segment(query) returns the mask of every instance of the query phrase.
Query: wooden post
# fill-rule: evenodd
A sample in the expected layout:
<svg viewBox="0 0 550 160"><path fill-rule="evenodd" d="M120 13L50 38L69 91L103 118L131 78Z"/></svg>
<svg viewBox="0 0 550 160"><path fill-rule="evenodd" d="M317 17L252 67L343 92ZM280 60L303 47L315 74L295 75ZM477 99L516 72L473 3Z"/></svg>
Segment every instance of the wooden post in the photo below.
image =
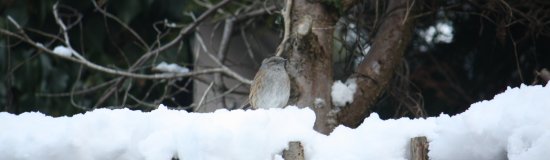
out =
<svg viewBox="0 0 550 160"><path fill-rule="evenodd" d="M304 160L304 152L303 147L299 141L293 141L289 142L289 147L283 151L283 159L286 160Z"/></svg>
<svg viewBox="0 0 550 160"><path fill-rule="evenodd" d="M424 136L420 137L416 137L411 139L410 142L410 160L429 160L428 153L429 144L426 137Z"/></svg>

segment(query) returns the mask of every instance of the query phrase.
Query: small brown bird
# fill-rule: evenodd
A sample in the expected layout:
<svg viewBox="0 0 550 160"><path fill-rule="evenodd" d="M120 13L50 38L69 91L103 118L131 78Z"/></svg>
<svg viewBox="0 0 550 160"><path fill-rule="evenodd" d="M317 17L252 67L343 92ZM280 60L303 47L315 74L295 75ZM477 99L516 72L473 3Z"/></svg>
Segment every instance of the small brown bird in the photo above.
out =
<svg viewBox="0 0 550 160"><path fill-rule="evenodd" d="M281 108L287 105L290 94L290 82L289 77L286 71L285 66L287 60L278 56L274 56L263 60L262 64L259 70L256 74L253 81L250 92L249 96L249 100L251 105L253 109L262 108Z"/></svg>

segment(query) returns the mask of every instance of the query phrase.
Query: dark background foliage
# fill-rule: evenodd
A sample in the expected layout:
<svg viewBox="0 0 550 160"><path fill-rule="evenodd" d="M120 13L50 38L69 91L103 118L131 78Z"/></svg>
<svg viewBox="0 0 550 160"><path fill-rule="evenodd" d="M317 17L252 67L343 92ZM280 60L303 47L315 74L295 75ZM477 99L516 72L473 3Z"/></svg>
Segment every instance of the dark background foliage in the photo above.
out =
<svg viewBox="0 0 550 160"><path fill-rule="evenodd" d="M30 46L3 35L0 40L3 47L0 51L1 71L0 77L4 82L0 89L0 106L10 105L17 109L17 113L33 111L39 111L53 116L68 115L84 111L73 106L70 101L77 101L83 106L94 106L96 102L101 96L103 92L98 91L73 97L78 100L72 100L68 95L72 88L86 88L112 80L114 76L101 73L91 70L81 69L81 65L38 52ZM72 44L93 62L115 68L127 68L131 62L137 59L143 51L135 42L135 38L120 25L98 13L90 1L67 1L59 1L62 7L60 12L70 20L77 20L70 7L83 16L81 23L74 26L70 31ZM192 19L184 17L184 12L201 12L186 1L172 0L118 0L108 2L107 11L114 15L136 31L149 44L155 43L158 33L167 33L168 29L161 26L155 29L153 24L167 20L174 23L188 23ZM60 31L52 15L52 5L57 1L47 0L11 1L3 1L0 8L1 18L0 27L14 30L5 17L9 15L26 28L59 35ZM190 62L188 45L181 45L185 47L179 51L173 49L158 57L158 61L176 59L181 63ZM130 91L140 96L146 93L148 88L153 84L149 81L136 81L137 86ZM190 104L190 96L178 94L178 102L183 105ZM47 43L48 38L29 32L36 41ZM59 40L48 45L50 49L60 44ZM153 89L152 94L157 94L161 90ZM107 102L102 106L107 106L114 102ZM99 6L106 1L98 1ZM172 101L165 103L174 105ZM164 36L174 36L168 34Z"/></svg>
<svg viewBox="0 0 550 160"><path fill-rule="evenodd" d="M512 11L503 6L491 1L479 4L468 1L446 1L442 2L433 0L425 2L421 15L416 15L416 33L406 53L403 68L396 72L396 76L390 86L374 109L384 118L394 118L404 116L415 116L408 108L412 106L422 106L426 116L433 116L441 113L454 114L459 113L467 109L471 103L491 98L496 94L504 91L509 86L516 87L522 84L546 84L535 72L545 68L550 68L550 59L549 18L545 17L549 11L544 9L549 4L537 1L506 1L517 11ZM0 86L0 105L14 108L16 113L38 111L54 116L70 115L83 112L73 104L84 106L108 106L122 100L115 98L101 104L96 103L105 91L92 92L73 97L61 93L69 93L73 88L82 89L112 80L114 76L83 69L80 65L39 52L28 45L8 36L2 35L0 39L0 79L4 82ZM120 25L98 13L89 1L72 1L66 0L58 2L66 7L61 9L62 13L72 13L73 9L82 15L82 23L75 24L70 33L73 46L79 49L93 62L115 68L126 68L139 57L142 50L135 42L134 37ZM159 36L172 37L176 35L170 29L157 24L167 21L182 24L193 22L191 18L184 13L200 13L205 10L190 1L174 0L128 0L104 1L98 0L98 4L107 6L107 10L135 30L149 44L154 44ZM40 41L52 48L60 43L35 33L31 29L58 35L60 31L53 18L51 6L57 1L51 0L5 0L0 2L0 27L15 30L5 17L9 14L24 27L35 40ZM453 28L453 40L449 43L427 41L418 32L442 22L450 24ZM183 42L182 47L175 47L158 57L157 61L175 61L181 65L192 67L188 36ZM131 92L140 97L145 97L148 92L152 100L163 89L155 88L156 82L152 81L134 80ZM173 100L162 101L169 106L185 106L191 104L192 98L190 91L175 95ZM260 24L281 27L278 16L274 14ZM176 86L191 87L186 79L177 81ZM368 19L369 13L354 17L357 22ZM137 104L125 107L147 110L147 108ZM357 7L370 8L369 3L359 3ZM366 21L357 26L370 30ZM334 7L334 11L344 14L349 14ZM67 20L79 18L67 14ZM541 13L529 14L534 10L540 10Z"/></svg>

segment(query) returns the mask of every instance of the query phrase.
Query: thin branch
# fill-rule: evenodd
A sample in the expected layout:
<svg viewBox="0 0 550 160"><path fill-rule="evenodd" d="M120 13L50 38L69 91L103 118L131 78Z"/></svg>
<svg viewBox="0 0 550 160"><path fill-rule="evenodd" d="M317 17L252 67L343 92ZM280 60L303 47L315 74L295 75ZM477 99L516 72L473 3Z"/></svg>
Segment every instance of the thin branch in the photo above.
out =
<svg viewBox="0 0 550 160"><path fill-rule="evenodd" d="M521 83L525 83L522 72L520 65L518 54L517 46L516 42L511 33L509 33L512 43L514 51L514 55L516 64L516 68L519 75L519 77L521 81ZM509 29L508 32L511 32Z"/></svg>
<svg viewBox="0 0 550 160"><path fill-rule="evenodd" d="M8 15L7 18L17 29L21 31L22 30L21 26L17 23L16 22L12 17Z"/></svg>
<svg viewBox="0 0 550 160"><path fill-rule="evenodd" d="M74 101L74 95L75 95L74 93L76 86L77 83L75 82L72 87L71 90L70 97L70 101L73 106L77 108L79 108L85 111L90 110L90 108L83 106L82 106L78 104ZM83 65L80 65L77 77L77 81L81 78L83 69Z"/></svg>
<svg viewBox="0 0 550 160"><path fill-rule="evenodd" d="M259 65L256 61L255 58L254 53L251 48L251 46L245 33L244 27L240 27L240 30L241 36L246 47L247 51L247 52L249 56L252 60L252 61L256 66L260 66Z"/></svg>
<svg viewBox="0 0 550 160"><path fill-rule="evenodd" d="M109 18L117 22L118 23L132 34L139 42L144 47L148 50L149 50L149 46L147 44L139 34L138 34L131 28L126 24L120 20L120 19L113 15L105 11L105 10L98 6L97 2L95 0L91 0L93 5L95 6L96 10L97 10L104 15Z"/></svg>
<svg viewBox="0 0 550 160"><path fill-rule="evenodd" d="M7 18L16 28L24 38L28 38L30 39L29 37L24 31L21 27L12 17L8 15Z"/></svg>
<svg viewBox="0 0 550 160"><path fill-rule="evenodd" d="M407 1L407 6L408 6L406 11L404 19L402 20L402 24L403 26L406 22L412 9L413 8L416 1L417 0L413 0L412 2L413 3L409 5L409 1Z"/></svg>
<svg viewBox="0 0 550 160"><path fill-rule="evenodd" d="M129 98L135 101L139 104L143 106L145 106L153 109L157 109L158 107L158 105L150 103L145 102L140 100L131 94L129 94L128 97L131 97Z"/></svg>
<svg viewBox="0 0 550 160"><path fill-rule="evenodd" d="M228 75L237 79L238 80L251 85L251 81L244 78L234 72L227 69L227 67L221 67L217 68L205 69L198 71L189 72L183 73L168 73L150 74L152 75L145 74L141 74L112 69L95 64L82 57L80 57L84 59L79 59L65 56L61 56L55 53L51 50L40 45L36 42L31 39L27 39L21 36L9 31L0 28L0 33L17 38L24 41L38 49L52 55L72 61L78 63L83 64L88 67L102 72L114 75L127 77L139 79L169 79L176 78L187 77L211 73L222 72ZM74 53L78 54L75 50Z"/></svg>
<svg viewBox="0 0 550 160"><path fill-rule="evenodd" d="M123 107L126 103L128 95L130 95L130 93L129 93L132 88L133 83L131 82L134 80L130 79L129 81L130 81L127 86L123 97L122 103L121 103Z"/></svg>
<svg viewBox="0 0 550 160"><path fill-rule="evenodd" d="M195 21L186 27L181 30L176 38L166 44L151 51L145 54L137 60L131 68L133 68L137 66L142 64L144 62L150 57L155 54L157 54L171 47L176 44L182 39L185 34L187 34L199 24L203 21L218 9L224 6L229 2L232 0L223 0L205 12Z"/></svg>
<svg viewBox="0 0 550 160"><path fill-rule="evenodd" d="M224 65L215 57L214 57L212 53L210 53L205 45L203 40L201 36L198 35L198 32L195 36L201 47L206 54L216 63L221 66L222 69L225 69L224 72L227 75L234 78L239 81L246 84L250 85L252 83L251 80L249 80L241 76Z"/></svg>
<svg viewBox="0 0 550 160"><path fill-rule="evenodd" d="M225 59L225 55L227 52L230 40L232 33L235 20L235 17L229 17L229 18L225 20L224 30L220 44L220 46L218 52L218 58L222 63Z"/></svg>
<svg viewBox="0 0 550 160"><path fill-rule="evenodd" d="M52 8L55 20L61 31L61 38L54 35L46 34L41 34L48 37L52 37L61 42L72 51L71 56L62 56L53 52L53 50L35 41L26 35L24 31L17 22L9 17L11 22L19 29L19 34L0 28L0 34L2 34L19 39L23 42L27 43L36 48L40 51L44 51L48 54L74 62L98 71L117 76L122 76L112 80L116 83L106 83L96 87L98 89L112 84L113 88L107 89L107 97L102 97L99 103L101 103L110 95L119 89L119 85L123 82L125 78L148 79L171 79L194 76L203 74L216 73L222 73L239 81L245 84L250 84L251 81L241 76L224 65L219 65L221 67L205 69L198 71L183 73L164 73L148 74L134 73L140 68L139 66L147 61L151 57L177 44L182 40L184 35L191 32L202 22L208 17L214 13L219 9L229 3L232 0L223 0L210 8L200 16L193 22L180 30L176 38L163 45L159 45L154 49L149 51L143 55L129 67L127 71L107 67L94 63L90 61L72 47L68 30L70 29L61 17L62 16L59 11L60 7L59 3L55 3ZM147 46L137 33L118 19L101 8L93 1L95 8L107 17L113 19L119 23L140 40L141 45ZM86 110L90 108L85 108L74 103L72 95L81 94L95 90L96 88L90 90L76 91L73 89L70 94L73 105ZM235 17L228 20L225 37L229 39L232 28L236 18ZM225 40L224 46L218 53L223 58L229 44L229 40ZM258 15L265 13L265 10L250 12L246 17ZM130 94L126 93L124 97L129 96L134 99ZM222 64L217 59L216 62ZM56 97L61 95L52 95ZM30 30L34 32L35 30Z"/></svg>
<svg viewBox="0 0 550 160"><path fill-rule="evenodd" d="M54 17L56 21L56 22L62 30L62 33L64 37L64 41L62 41L68 48L73 49L70 43L70 41L69 36L67 31L68 31L66 26L62 20L59 16L58 11L58 6L59 2L56 2L53 6L53 11ZM75 54L75 56L80 57L82 57L78 54Z"/></svg>
<svg viewBox="0 0 550 160"><path fill-rule="evenodd" d="M248 13L238 15L235 17L235 21L241 21L249 18L266 14L270 14L271 12L276 10L276 6L274 5L270 5L272 6L268 6L265 8L263 8L248 12Z"/></svg>
<svg viewBox="0 0 550 160"><path fill-rule="evenodd" d="M98 85L91 87L90 88L77 91L66 92L64 93L37 93L36 96L39 97L67 97L73 95L81 95L90 93L107 86L115 82L116 79L114 79L107 82L102 83Z"/></svg>
<svg viewBox="0 0 550 160"><path fill-rule="evenodd" d="M285 47L290 35L291 20L290 15L293 0L286 0L286 7L282 10L282 14L284 21L284 34L282 42L279 45L277 49L276 56L281 56L284 51L285 51L286 47Z"/></svg>
<svg viewBox="0 0 550 160"><path fill-rule="evenodd" d="M222 63L225 61L225 57L229 46L230 39L232 34L233 28L235 21L235 17L231 16L225 20L224 26L224 30L222 36L222 37L217 55L217 59ZM216 95L224 90L225 88L222 75L219 73L215 73L214 76L214 82L215 86L213 90L214 95ZM225 102L224 104L225 99L223 97L220 104L224 107L222 108L227 108Z"/></svg>
<svg viewBox="0 0 550 160"><path fill-rule="evenodd" d="M208 87L207 87L200 100L196 108L194 108L194 110L195 112L199 110L204 100L208 93L211 89L212 85L213 87L214 82L211 82Z"/></svg>
<svg viewBox="0 0 550 160"><path fill-rule="evenodd" d="M223 93L217 96L207 100L202 104L207 104L213 101L228 95L228 94L232 93L241 86L242 86L243 83L240 83L236 85L229 89ZM195 107L196 105L197 104L192 104L188 107Z"/></svg>

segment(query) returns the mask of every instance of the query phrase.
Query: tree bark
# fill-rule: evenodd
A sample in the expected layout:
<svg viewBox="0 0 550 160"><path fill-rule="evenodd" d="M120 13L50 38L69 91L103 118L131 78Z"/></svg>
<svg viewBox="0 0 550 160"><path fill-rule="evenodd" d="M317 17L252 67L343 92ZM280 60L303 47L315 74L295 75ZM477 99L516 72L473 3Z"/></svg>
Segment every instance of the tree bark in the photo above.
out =
<svg viewBox="0 0 550 160"><path fill-rule="evenodd" d="M371 107L376 101L379 96L385 89L388 83L391 79L397 66L401 63L405 50L409 43L413 30L412 9L420 3L413 0L389 0L384 19L379 28L377 33L374 37L371 51L369 53L361 63L352 77L355 77L358 88L354 96L354 101L348 106L343 108L338 114L338 121L346 126L355 128L360 125L363 121L371 112Z"/></svg>
<svg viewBox="0 0 550 160"><path fill-rule="evenodd" d="M329 122L330 117L327 115L332 109L330 92L333 79L331 54L333 38L333 27L336 23L334 16L330 14L320 2L310 2L306 0L293 0L290 17L291 21L290 38L286 45L283 56L289 60L287 70L291 79L292 86L290 104L294 104L300 107L310 107L316 112L316 121L314 127L315 130L321 133L328 134L332 131L333 127Z"/></svg>

